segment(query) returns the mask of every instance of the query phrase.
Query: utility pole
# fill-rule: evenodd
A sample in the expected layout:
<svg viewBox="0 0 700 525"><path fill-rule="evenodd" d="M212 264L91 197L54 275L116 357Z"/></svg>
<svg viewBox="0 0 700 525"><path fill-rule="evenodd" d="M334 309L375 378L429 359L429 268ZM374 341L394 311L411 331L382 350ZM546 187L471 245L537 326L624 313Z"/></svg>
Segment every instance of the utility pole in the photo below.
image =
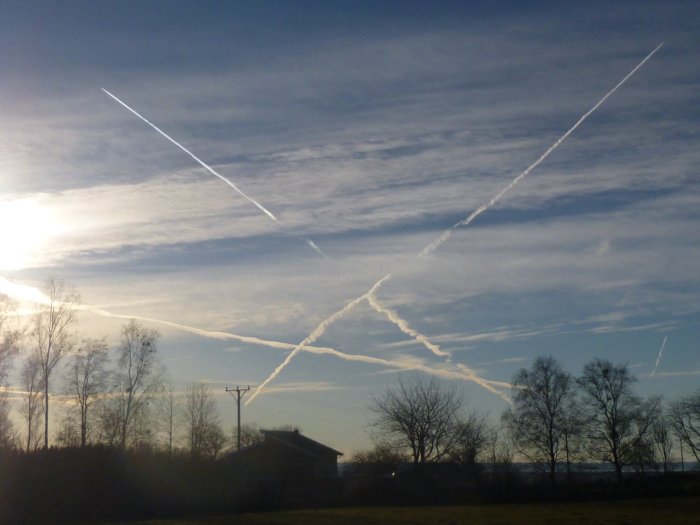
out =
<svg viewBox="0 0 700 525"><path fill-rule="evenodd" d="M236 400L237 404L237 450L240 450L241 446L240 425L241 399L250 389L250 385L244 388L237 386L233 388L226 387L226 392L230 393Z"/></svg>

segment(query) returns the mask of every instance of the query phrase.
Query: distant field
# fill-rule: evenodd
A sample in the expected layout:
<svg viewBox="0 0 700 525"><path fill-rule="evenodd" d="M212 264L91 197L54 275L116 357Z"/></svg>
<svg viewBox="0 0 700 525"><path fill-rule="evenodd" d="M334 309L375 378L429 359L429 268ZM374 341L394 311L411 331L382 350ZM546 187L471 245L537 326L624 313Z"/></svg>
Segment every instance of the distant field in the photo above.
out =
<svg viewBox="0 0 700 525"><path fill-rule="evenodd" d="M495 525L593 524L598 525L697 525L700 521L700 498L634 500L614 502L573 503L561 504L483 505L439 507L358 507L331 509L288 511L181 520L160 520L134 523L130 525L260 525L264 524L277 525L299 524L308 525L446 525L450 524Z"/></svg>

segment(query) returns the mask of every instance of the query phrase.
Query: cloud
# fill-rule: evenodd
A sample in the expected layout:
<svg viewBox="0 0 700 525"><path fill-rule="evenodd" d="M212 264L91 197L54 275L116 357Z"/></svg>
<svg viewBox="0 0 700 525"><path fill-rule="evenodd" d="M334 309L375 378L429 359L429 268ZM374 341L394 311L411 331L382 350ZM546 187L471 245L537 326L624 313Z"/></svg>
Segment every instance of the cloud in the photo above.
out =
<svg viewBox="0 0 700 525"><path fill-rule="evenodd" d="M694 376L700 376L700 370L691 370L689 371L677 371L659 372L655 373L652 377L671 377Z"/></svg>
<svg viewBox="0 0 700 525"><path fill-rule="evenodd" d="M201 38L174 63L127 63L116 75L90 53L90 67L73 65L73 75L49 76L15 97L0 93L4 130L0 143L0 186L5 197L34 199L70 228L50 238L30 267L6 275L32 285L54 274L76 284L88 302L116 313L163 319L212 331L254 334L268 340L298 341L334 308L363 291L390 268L398 267L381 300L464 365L535 353L548 338L574 333L581 342L615 333L626 337L682 326L700 313L697 224L700 194L695 175L700 153L689 138L696 124L691 108L698 107L692 27L675 28L660 60L649 64L623 97L614 98L510 196L453 239L426 264L411 259L437 233L483 203L542 151L618 77L659 32L630 30L620 9L572 18L554 15L543 29L526 16L503 22L504 32L494 36L491 23L460 19L419 32L409 26L329 39L306 34L303 42L245 60L245 47L226 54L225 43ZM137 128L129 114L119 115L94 85L98 78L127 98L224 175L236 180L294 231L313 238L334 258L322 264L288 239L149 130ZM362 311L326 336L325 347L387 361L407 359L417 350L392 327ZM272 358L245 343L230 342L242 377L260 377ZM131 40L120 34L113 47L132 57L147 43L158 57L171 56L145 34ZM318 368L294 370L299 376L342 372L318 359ZM107 330L90 316L84 330ZM193 344L169 333L169 345ZM438 368L431 355L419 365ZM197 367L175 370L184 377Z"/></svg>

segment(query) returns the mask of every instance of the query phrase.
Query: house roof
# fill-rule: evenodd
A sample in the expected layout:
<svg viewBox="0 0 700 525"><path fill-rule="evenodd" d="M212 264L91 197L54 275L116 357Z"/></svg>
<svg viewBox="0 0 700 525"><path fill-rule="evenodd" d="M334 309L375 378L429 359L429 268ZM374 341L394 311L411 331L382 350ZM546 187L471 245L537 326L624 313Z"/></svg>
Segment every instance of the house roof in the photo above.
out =
<svg viewBox="0 0 700 525"><path fill-rule="evenodd" d="M298 430L291 431L275 430L261 430L266 439L270 439L296 449L311 456L316 457L332 454L336 456L342 456L342 453L334 449L300 434Z"/></svg>

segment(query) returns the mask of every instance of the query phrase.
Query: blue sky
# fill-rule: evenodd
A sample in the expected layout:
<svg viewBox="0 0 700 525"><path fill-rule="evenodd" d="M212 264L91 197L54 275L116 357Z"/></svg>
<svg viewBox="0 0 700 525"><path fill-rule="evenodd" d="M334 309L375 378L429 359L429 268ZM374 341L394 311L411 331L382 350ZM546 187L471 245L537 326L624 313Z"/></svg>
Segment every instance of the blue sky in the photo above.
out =
<svg viewBox="0 0 700 525"><path fill-rule="evenodd" d="M394 276L376 292L378 300L453 357L449 361L429 351L364 302L333 325L314 345L440 372L473 374L498 386L541 354L552 354L575 374L594 356L629 364L639 377L638 392L673 397L696 388L700 374L699 164L699 11L693 2L588 3L575 7L539 2L445 2L440 4L396 2L84 2L0 2L0 204L0 281L38 288L51 275L77 286L85 304L118 314L145 317L200 329L297 344L328 316L364 292L389 270ZM297 424L310 435L344 452L368 446L366 405L399 377L396 368L302 351L243 413L243 419L264 425ZM224 385L260 384L290 350L206 336L161 324L160 355L176 385L206 379L216 389L227 426L232 423L234 402L223 393ZM516 188L428 257L415 257L434 237L484 203L537 158L661 41L663 48ZM101 87L114 93L275 214L291 235L102 92ZM472 405L499 415L506 401L475 382L455 379ZM80 333L117 340L122 320L81 312ZM320 257L302 241L311 237L329 257ZM665 336L668 341L656 375L650 375Z"/></svg>

